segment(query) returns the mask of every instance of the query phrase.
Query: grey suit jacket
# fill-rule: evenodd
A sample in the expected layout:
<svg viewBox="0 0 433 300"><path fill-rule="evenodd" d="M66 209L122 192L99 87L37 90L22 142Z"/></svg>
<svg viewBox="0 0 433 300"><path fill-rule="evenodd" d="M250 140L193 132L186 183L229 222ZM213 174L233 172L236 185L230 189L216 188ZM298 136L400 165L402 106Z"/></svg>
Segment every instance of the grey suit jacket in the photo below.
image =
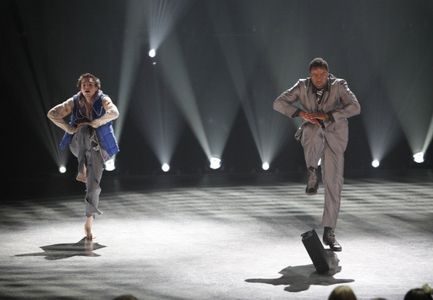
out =
<svg viewBox="0 0 433 300"><path fill-rule="evenodd" d="M357 98L349 88L347 82L343 79L335 78L331 73L328 80L328 87L324 94L320 103L317 103L316 96L313 90L313 85L310 78L301 79L292 87L284 92L274 100L273 107L275 110L291 118L297 116L298 110L312 113L316 112L331 113L334 120L325 121L325 136L330 144L333 144L338 152L345 150L348 139L348 126L347 118L360 114L361 109ZM304 122L300 127L314 125Z"/></svg>

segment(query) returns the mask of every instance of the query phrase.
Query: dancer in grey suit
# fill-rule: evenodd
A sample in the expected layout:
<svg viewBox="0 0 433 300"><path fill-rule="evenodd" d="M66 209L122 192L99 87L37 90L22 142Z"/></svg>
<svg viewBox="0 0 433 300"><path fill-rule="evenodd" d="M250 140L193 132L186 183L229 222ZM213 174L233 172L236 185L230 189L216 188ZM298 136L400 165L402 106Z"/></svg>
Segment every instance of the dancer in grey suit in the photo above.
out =
<svg viewBox="0 0 433 300"><path fill-rule="evenodd" d="M325 192L325 201L322 222L324 227L323 240L324 244L329 245L333 251L342 251L341 245L335 239L335 230L340 207L341 193L343 184L344 154L348 141L348 118L360 114L360 104L344 79L339 79L330 74L327 62L321 58L315 58L310 62L309 69L310 78L300 79L295 85L281 94L278 98L274 100L273 106L275 110L291 118L298 117L304 119L295 136L303 146L306 165L308 172L308 180L306 190L306 194L316 194L318 187L317 170L321 159L322 176Z"/></svg>

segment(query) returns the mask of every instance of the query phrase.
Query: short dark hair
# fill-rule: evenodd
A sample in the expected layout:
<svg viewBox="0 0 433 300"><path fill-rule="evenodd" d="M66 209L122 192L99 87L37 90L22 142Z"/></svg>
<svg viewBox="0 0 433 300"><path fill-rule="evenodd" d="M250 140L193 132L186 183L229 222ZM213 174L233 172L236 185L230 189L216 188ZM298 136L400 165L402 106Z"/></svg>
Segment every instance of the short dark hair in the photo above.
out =
<svg viewBox="0 0 433 300"><path fill-rule="evenodd" d="M98 78L94 75L90 73L85 73L79 76L81 77L78 78L77 85L78 88L81 88L81 84L84 79L88 78L92 78L95 82L96 87L99 89L101 89L101 82L99 78Z"/></svg>
<svg viewBox="0 0 433 300"><path fill-rule="evenodd" d="M432 298L431 293L428 292L422 288L412 288L414 289L410 289L406 294L404 298L404 300L431 300Z"/></svg>
<svg viewBox="0 0 433 300"><path fill-rule="evenodd" d="M328 65L328 64L323 58L319 57L317 57L312 60L309 65L309 70L310 72L312 68L323 68L327 70L327 71L329 70Z"/></svg>
<svg viewBox="0 0 433 300"><path fill-rule="evenodd" d="M330 295L329 294L328 300L339 300L343 299L350 300L357 300L357 298L352 289L348 286L344 285L340 285L333 289L333 290Z"/></svg>

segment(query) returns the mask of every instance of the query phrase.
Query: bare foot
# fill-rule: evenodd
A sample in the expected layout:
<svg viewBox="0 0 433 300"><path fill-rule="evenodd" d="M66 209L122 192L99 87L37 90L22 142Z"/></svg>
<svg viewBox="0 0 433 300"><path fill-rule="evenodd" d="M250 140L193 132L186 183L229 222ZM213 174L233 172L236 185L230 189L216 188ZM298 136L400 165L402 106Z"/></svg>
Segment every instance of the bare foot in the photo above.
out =
<svg viewBox="0 0 433 300"><path fill-rule="evenodd" d="M86 183L86 181L87 179L85 175L81 173L78 173L77 177L76 175L76 180L81 182Z"/></svg>
<svg viewBox="0 0 433 300"><path fill-rule="evenodd" d="M87 240L93 240L94 238L92 234L92 230L93 216L89 216L91 217L87 217L86 222L84 226L86 237Z"/></svg>
<svg viewBox="0 0 433 300"><path fill-rule="evenodd" d="M79 171L76 177L76 180L81 182L86 183L87 179L87 170L85 164L83 167L83 170Z"/></svg>

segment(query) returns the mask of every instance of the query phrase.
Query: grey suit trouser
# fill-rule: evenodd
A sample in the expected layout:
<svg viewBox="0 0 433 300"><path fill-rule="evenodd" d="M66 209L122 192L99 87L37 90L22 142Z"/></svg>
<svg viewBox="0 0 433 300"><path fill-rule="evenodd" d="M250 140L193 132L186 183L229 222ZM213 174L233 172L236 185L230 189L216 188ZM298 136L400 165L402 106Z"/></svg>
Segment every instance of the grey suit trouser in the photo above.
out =
<svg viewBox="0 0 433 300"><path fill-rule="evenodd" d="M89 126L82 126L74 135L70 145L70 149L74 156L76 156L78 161L78 168L79 172L83 170L83 166L86 166L87 172L85 204L85 215L88 217L103 213L98 209L99 203L99 196L101 191L100 184L104 167L104 162L102 157L100 148L95 137L95 130Z"/></svg>
<svg viewBox="0 0 433 300"><path fill-rule="evenodd" d="M322 222L322 226L335 228L337 223L340 207L341 193L343 185L344 159L344 152L346 148L348 139L348 131L347 120L338 124L334 123L325 128L320 127L312 124L303 124L301 143L304 150L305 161L307 168L311 167L318 168L319 159L321 159L321 165L322 177L325 193L324 209L323 213Z"/></svg>

